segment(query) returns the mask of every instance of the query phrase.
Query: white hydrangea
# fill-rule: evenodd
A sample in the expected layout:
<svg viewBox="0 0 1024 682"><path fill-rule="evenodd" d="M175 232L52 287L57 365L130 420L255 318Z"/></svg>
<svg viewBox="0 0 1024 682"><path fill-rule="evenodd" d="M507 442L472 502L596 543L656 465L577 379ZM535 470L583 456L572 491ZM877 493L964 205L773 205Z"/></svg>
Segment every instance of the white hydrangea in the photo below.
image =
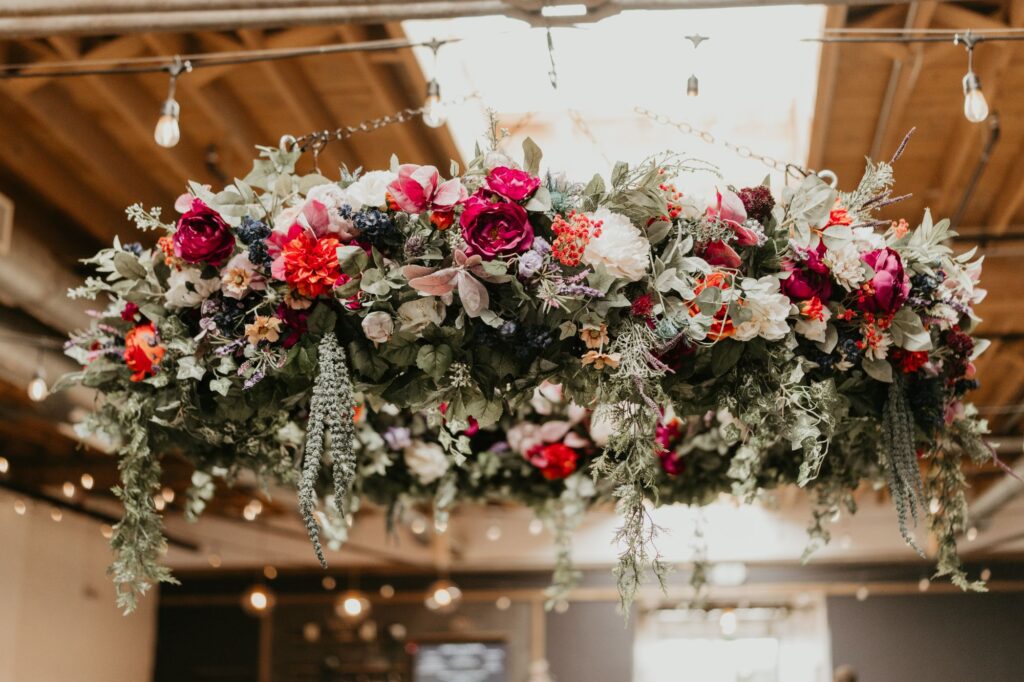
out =
<svg viewBox="0 0 1024 682"><path fill-rule="evenodd" d="M744 293L742 303L744 319L735 325L735 338L740 341L748 341L759 336L767 340L779 340L785 337L789 331L787 320L791 305L789 298L778 291L779 287L778 280L769 275L759 280L745 280L743 284Z"/></svg>
<svg viewBox="0 0 1024 682"><path fill-rule="evenodd" d="M398 176L390 171L370 171L361 176L356 182L345 189L350 201L350 205L355 211L365 207L383 208L386 204L386 195L388 187Z"/></svg>
<svg viewBox="0 0 1024 682"><path fill-rule="evenodd" d="M404 461L417 480L424 485L428 485L442 477L448 471L449 461L441 446L435 443L427 443L418 441L403 450Z"/></svg>
<svg viewBox="0 0 1024 682"><path fill-rule="evenodd" d="M650 245L646 237L630 221L626 216L603 208L587 215L591 221L602 221L600 236L591 238L582 255L583 262L591 266L603 265L613 276L636 282L645 276L650 261Z"/></svg>
<svg viewBox="0 0 1024 682"><path fill-rule="evenodd" d="M836 249L828 249L824 256L823 261L830 271L835 280L848 291L852 291L858 288L865 278L865 272L859 250L851 243Z"/></svg>

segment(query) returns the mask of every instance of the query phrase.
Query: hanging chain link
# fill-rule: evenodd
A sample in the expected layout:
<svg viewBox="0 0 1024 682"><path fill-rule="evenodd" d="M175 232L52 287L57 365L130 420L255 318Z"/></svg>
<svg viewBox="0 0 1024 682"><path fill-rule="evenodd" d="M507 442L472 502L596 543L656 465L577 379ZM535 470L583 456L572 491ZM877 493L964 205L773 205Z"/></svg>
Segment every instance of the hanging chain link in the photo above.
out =
<svg viewBox="0 0 1024 682"><path fill-rule="evenodd" d="M783 161L771 156L757 153L747 145L736 144L727 140L720 140L709 131L698 128L684 121L675 121L664 115L656 113L642 107L637 107L633 110L638 114L646 117L659 124L673 127L688 135L696 137L708 144L719 145L724 147L735 153L742 158L749 158L757 161L772 169L782 172L788 177L801 179L817 172L795 163ZM818 174L828 181L835 177L830 171L823 171Z"/></svg>
<svg viewBox="0 0 1024 682"><path fill-rule="evenodd" d="M323 149L332 141L340 141L361 133L369 133L391 125L407 122L423 115L427 107L426 105L414 108L407 108L395 113L372 119L368 119L354 125L344 126L331 130L316 131L297 137L286 135L281 138L280 143L281 148L289 151L312 152L315 163ZM479 98L479 93L473 93L462 98L444 102L444 107L458 105Z"/></svg>

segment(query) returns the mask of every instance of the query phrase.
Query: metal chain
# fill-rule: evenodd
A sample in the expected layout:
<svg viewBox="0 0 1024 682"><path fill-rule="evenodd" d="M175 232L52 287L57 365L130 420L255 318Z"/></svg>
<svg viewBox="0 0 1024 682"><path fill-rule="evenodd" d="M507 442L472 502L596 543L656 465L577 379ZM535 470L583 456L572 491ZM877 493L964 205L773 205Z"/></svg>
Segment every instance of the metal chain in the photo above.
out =
<svg viewBox="0 0 1024 682"><path fill-rule="evenodd" d="M817 172L795 163L783 161L771 156L754 152L749 146L738 144L725 140L720 140L709 131L698 128L684 121L675 121L664 115L655 113L645 108L637 106L634 110L637 114L647 117L657 123L673 127L688 135L696 137L709 144L716 144L724 147L735 153L742 158L750 158L760 162L769 168L782 172L788 177L801 179ZM818 174L829 179L834 178L834 174L829 171L823 171Z"/></svg>
<svg viewBox="0 0 1024 682"><path fill-rule="evenodd" d="M407 108L389 115L372 119L368 119L354 125L344 126L331 130L316 131L297 137L286 135L281 138L280 143L281 148L290 151L297 150L301 152L312 151L315 161L325 146L332 141L338 141L349 138L357 134L373 132L388 126L407 122L421 116L426 109L426 105L414 108ZM473 93L460 99L443 102L445 106L457 105L479 98L479 93Z"/></svg>

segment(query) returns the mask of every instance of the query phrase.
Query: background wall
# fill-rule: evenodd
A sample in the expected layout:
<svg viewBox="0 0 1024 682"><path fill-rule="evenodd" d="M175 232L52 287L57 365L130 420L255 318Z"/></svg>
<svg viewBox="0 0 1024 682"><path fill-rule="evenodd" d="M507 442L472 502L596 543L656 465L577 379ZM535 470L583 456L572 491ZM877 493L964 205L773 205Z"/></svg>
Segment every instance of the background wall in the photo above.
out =
<svg viewBox="0 0 1024 682"><path fill-rule="evenodd" d="M827 599L828 620L832 636L832 657L834 665L850 664L859 672L859 679L868 682L884 680L928 680L932 682L962 682L966 680L984 680L988 682L1011 682L1021 679L1021 643L1024 639L1024 595L1017 593L990 593L974 595L951 594L891 596L871 596L862 603L851 597L831 597Z"/></svg>
<svg viewBox="0 0 1024 682"><path fill-rule="evenodd" d="M60 523L51 519L49 506L29 504L24 516L14 511L15 496L0 489L0 682L112 682L139 682L151 680L158 595L152 594L141 602L138 612L125 618L114 605L114 591L106 572L111 554L98 522L64 511Z"/></svg>

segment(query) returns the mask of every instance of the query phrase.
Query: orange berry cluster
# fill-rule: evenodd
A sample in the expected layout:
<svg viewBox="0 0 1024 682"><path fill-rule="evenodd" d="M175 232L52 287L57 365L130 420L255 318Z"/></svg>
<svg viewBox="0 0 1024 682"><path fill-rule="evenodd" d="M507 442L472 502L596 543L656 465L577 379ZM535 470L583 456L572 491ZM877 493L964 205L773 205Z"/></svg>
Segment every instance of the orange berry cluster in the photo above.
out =
<svg viewBox="0 0 1024 682"><path fill-rule="evenodd" d="M668 183L662 183L657 187L666 195L667 205L667 215L660 216L662 221L669 222L679 216L682 210L682 205L677 201L683 197L682 192L678 191L674 184Z"/></svg>
<svg viewBox="0 0 1024 682"><path fill-rule="evenodd" d="M566 266L574 267L579 265L584 250L592 237L600 237L603 221L598 220L592 221L584 214L571 211L566 217L556 216L552 224L552 230L557 236L552 246L552 254L560 263Z"/></svg>

